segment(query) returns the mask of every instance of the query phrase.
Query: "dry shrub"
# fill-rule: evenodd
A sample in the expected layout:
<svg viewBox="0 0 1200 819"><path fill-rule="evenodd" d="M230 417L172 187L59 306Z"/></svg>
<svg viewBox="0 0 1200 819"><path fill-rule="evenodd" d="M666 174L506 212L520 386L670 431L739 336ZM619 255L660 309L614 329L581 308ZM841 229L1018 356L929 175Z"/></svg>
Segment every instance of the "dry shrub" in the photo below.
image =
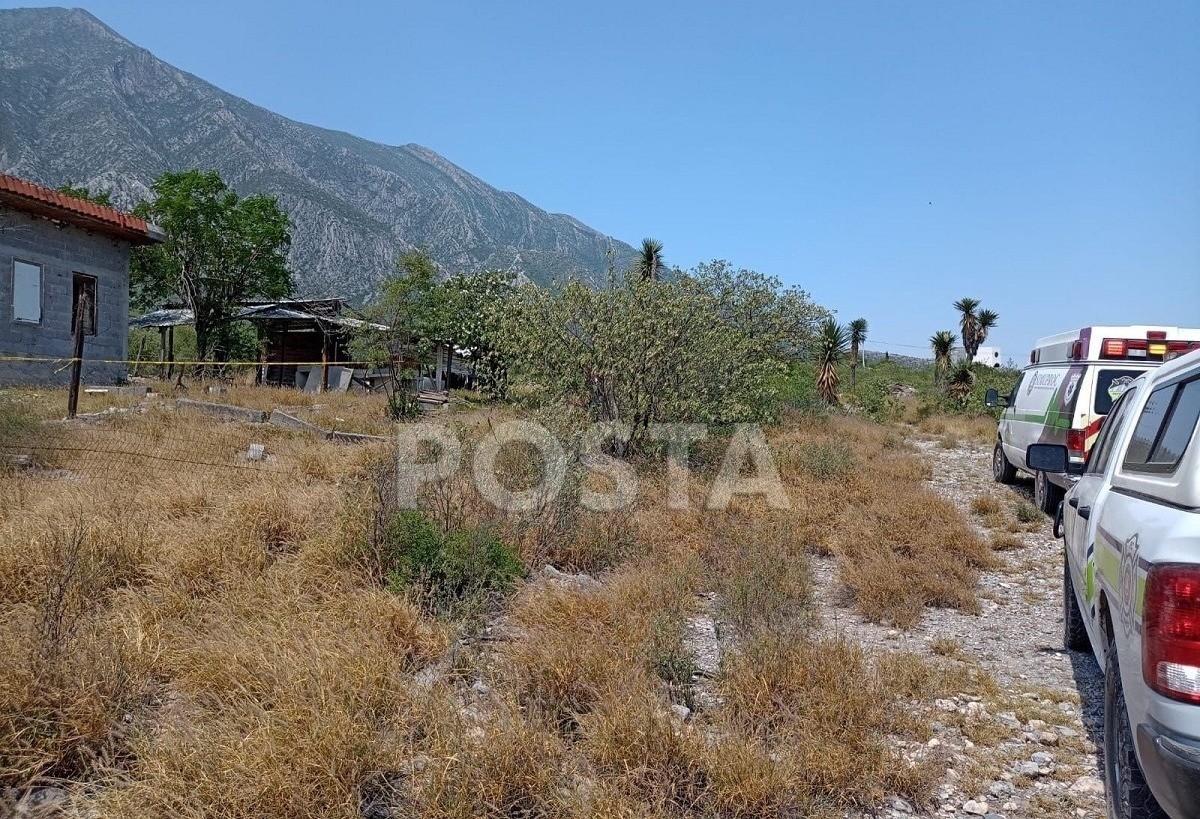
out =
<svg viewBox="0 0 1200 819"><path fill-rule="evenodd" d="M807 549L795 530L793 517L786 512L749 515L724 515L710 522L712 543L707 562L712 567L710 585L718 593L723 618L744 633L757 629L787 632L811 618L812 580Z"/></svg>
<svg viewBox="0 0 1200 819"><path fill-rule="evenodd" d="M944 414L929 416L918 421L917 426L918 430L932 437L946 436L979 444L990 444L995 442L997 421L989 415Z"/></svg>
<svg viewBox="0 0 1200 819"><path fill-rule="evenodd" d="M1000 512L1002 507L999 501L995 498L989 495L977 495L972 500L970 506L973 513L982 517L995 514Z"/></svg>
<svg viewBox="0 0 1200 819"><path fill-rule="evenodd" d="M839 441L832 439L825 439L816 441L805 442L800 448L798 466L815 479L825 481L844 478L856 468L856 459L850 447Z"/></svg>
<svg viewBox="0 0 1200 819"><path fill-rule="evenodd" d="M650 698L643 692L632 692L626 695L609 697L600 702L592 712L580 718L581 749L597 773L602 777L616 780L622 788L651 805L695 805L703 799L707 786L707 777L697 743L673 720L664 703Z"/></svg>
<svg viewBox="0 0 1200 819"><path fill-rule="evenodd" d="M899 485L889 480L868 480L868 493L853 515L847 516L836 536L841 579L854 596L857 607L870 619L907 628L917 623L925 606L950 607L973 613L979 610L976 588L979 569L995 565L989 550L960 516L953 503L918 485Z"/></svg>
<svg viewBox="0 0 1200 819"><path fill-rule="evenodd" d="M977 612L976 586L978 569L992 565L992 554L964 521L955 506L923 485L930 475L929 463L915 455L898 452L888 441L894 431L860 419L836 417L823 424L800 423L773 431L772 441L780 455L783 477L794 504L789 514L795 541L820 554L837 557L841 583L850 591L859 610L870 619L908 627L916 623L925 606L946 606ZM802 452L825 447L850 452L859 466L836 482L819 480L799 466Z"/></svg>
<svg viewBox="0 0 1200 819"><path fill-rule="evenodd" d="M170 680L160 706L132 742L135 759L123 781L105 799L112 812L128 815L218 815L234 817L303 816L354 816L358 808L358 788L371 772L395 765L395 752L379 728L397 719L412 699L402 673L443 653L447 636L426 622L412 605L377 589L355 590L330 577L325 588L302 591L306 578L279 571L195 605L187 622L166 623L158 635L159 673Z"/></svg>
<svg viewBox="0 0 1200 819"><path fill-rule="evenodd" d="M436 819L468 819L481 816L560 816L565 798L567 747L557 733L525 719L517 709L505 703L485 724L471 728L459 722L446 725L444 733L434 736L434 756L424 766L424 771L397 789L391 801L409 807L408 815L419 815Z"/></svg>
<svg viewBox="0 0 1200 819"><path fill-rule="evenodd" d="M1031 524L1040 522L1044 517L1040 510L1035 506L1027 501L1021 500L1015 504L1013 508L1017 521L1023 524Z"/></svg>
<svg viewBox="0 0 1200 819"><path fill-rule="evenodd" d="M86 523L81 512L58 516L46 525L24 518L4 533L5 548L0 556L0 638L8 648L0 659L0 783L19 785L39 777L85 777L125 756L122 718L143 694L147 681L135 650L128 645L120 621L108 612L122 591L143 580L148 551L144 529L136 523L105 516Z"/></svg>
<svg viewBox="0 0 1200 819"><path fill-rule="evenodd" d="M862 647L841 637L788 640L766 635L749 643L729 664L719 687L728 713L723 717L741 734L751 736L771 747L775 758L785 760L794 772L798 801L843 805L869 806L889 793L923 797L930 780L930 771L906 764L885 740L887 734L913 732L920 721L903 698L906 686L893 685L888 666L870 661Z"/></svg>
<svg viewBox="0 0 1200 819"><path fill-rule="evenodd" d="M674 651L679 642L669 636L681 634L683 619L691 606L693 580L685 568L646 563L623 569L611 576L604 587L593 589L535 586L532 593L521 596L510 615L519 637L501 651L501 664L523 707L570 732L581 714L587 713L600 702L626 692L645 689L668 651Z"/></svg>
<svg viewBox="0 0 1200 819"><path fill-rule="evenodd" d="M1001 534L993 534L991 542L991 548L995 551L1009 551L1023 548L1025 545L1024 541L1012 534L1005 533Z"/></svg>

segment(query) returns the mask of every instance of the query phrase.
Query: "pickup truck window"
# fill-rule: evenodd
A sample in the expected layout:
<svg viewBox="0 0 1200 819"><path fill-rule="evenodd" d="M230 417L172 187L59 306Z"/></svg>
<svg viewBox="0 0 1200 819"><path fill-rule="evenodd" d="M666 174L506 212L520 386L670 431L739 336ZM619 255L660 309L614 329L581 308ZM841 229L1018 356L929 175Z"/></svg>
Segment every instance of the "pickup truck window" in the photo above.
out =
<svg viewBox="0 0 1200 819"><path fill-rule="evenodd" d="M1177 467L1188 444L1196 430L1200 414L1200 379L1180 385L1173 385L1156 390L1151 394L1135 429L1123 463L1124 468L1133 471L1156 472L1172 472Z"/></svg>
<svg viewBox="0 0 1200 819"><path fill-rule="evenodd" d="M1101 474L1105 472L1108 463L1111 459L1112 447L1111 443L1121 425L1124 418L1133 402L1134 389L1128 389L1117 397L1116 403L1111 406L1111 412L1105 419L1102 427L1087 463L1086 473L1095 474Z"/></svg>

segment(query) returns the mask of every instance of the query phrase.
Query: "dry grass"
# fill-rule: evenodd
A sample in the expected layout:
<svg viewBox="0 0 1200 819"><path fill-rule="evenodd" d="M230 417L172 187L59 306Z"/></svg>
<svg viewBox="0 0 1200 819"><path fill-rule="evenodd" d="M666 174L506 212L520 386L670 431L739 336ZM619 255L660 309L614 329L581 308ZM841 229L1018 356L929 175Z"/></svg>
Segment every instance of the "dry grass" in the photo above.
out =
<svg viewBox="0 0 1200 819"><path fill-rule="evenodd" d="M995 419L986 415L976 415L944 414L925 417L916 422L917 430L926 435L943 439L963 440L978 444L991 444L995 442L997 423Z"/></svg>
<svg viewBox="0 0 1200 819"><path fill-rule="evenodd" d="M423 504L426 517L447 534L484 526L514 548L531 572L514 595L491 597L471 618L435 617L402 588L385 589L387 572L376 534L391 516L387 447L348 447L275 428L222 423L151 401L145 408L63 426L26 443L49 470L0 472L0 637L19 650L0 655L0 787L55 781L86 783L79 798L105 816L361 816L366 808L433 817L520 816L837 816L895 794L926 801L937 766L905 764L889 738L927 739L927 704L942 691L984 691L989 681L950 654L936 666L902 653L871 657L847 640L816 635L809 553L834 555L841 580L864 615L908 626L931 604L975 610L975 573L992 558L953 507L923 486L931 468L891 429L852 419L789 423L770 433L793 508L775 511L742 499L726 514L702 509L706 472L695 475L691 510L667 509L659 464L642 464L645 498L624 516L583 512L571 491L540 512L508 516L481 503L464 478L430 491ZM333 415L370 432L377 407L356 399L233 386L219 400ZM701 613L715 618L726 645L717 680L697 682L688 624ZM468 438L506 418L506 410L485 409L451 416ZM556 583L539 576L544 563L597 575L601 584ZM514 481L535 479L527 458L505 466ZM250 443L264 443L270 458L257 464L242 457ZM680 703L694 709L686 723L670 709ZM716 690L717 700L698 697L701 684Z"/></svg>
<svg viewBox="0 0 1200 819"><path fill-rule="evenodd" d="M923 485L930 468L919 458L887 446L887 432L882 426L842 417L820 425L797 424L777 431L772 441L781 454L787 484L797 507L792 511L798 536L817 552L838 558L841 579L865 617L907 628L917 622L926 606L954 607L969 612L979 611L975 590L979 569L995 565L992 555L951 503ZM832 489L793 466L813 440L835 438L851 450L859 466Z"/></svg>
<svg viewBox="0 0 1200 819"><path fill-rule="evenodd" d="M973 513L982 517L986 517L1000 512L1002 507L999 501L995 498L989 495L978 495L972 499L970 507Z"/></svg>
<svg viewBox="0 0 1200 819"><path fill-rule="evenodd" d="M1026 542L1012 534L1006 533L997 533L992 536L991 543L992 550L997 551L1010 551L1024 548Z"/></svg>

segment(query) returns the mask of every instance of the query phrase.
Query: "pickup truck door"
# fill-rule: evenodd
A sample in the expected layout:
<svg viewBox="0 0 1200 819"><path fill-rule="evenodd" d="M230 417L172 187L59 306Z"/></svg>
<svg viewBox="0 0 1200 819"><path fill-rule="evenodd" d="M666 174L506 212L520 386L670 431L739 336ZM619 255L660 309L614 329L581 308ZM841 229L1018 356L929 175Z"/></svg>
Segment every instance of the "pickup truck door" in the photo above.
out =
<svg viewBox="0 0 1200 819"><path fill-rule="evenodd" d="M1114 455L1120 441L1122 428L1128 420L1135 390L1131 388L1117 400L1105 421L1092 450L1084 472L1064 500L1064 538L1075 588L1080 598L1080 607L1088 620L1094 620L1096 596L1096 531L1098 515L1092 513L1101 506L1108 491L1107 475L1113 467Z"/></svg>

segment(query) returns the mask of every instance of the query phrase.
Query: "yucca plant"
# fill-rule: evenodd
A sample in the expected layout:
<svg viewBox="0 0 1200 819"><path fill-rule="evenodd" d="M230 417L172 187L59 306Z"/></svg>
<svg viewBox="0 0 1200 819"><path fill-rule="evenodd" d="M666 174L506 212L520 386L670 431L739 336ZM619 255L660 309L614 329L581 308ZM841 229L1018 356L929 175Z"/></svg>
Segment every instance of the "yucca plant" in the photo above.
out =
<svg viewBox="0 0 1200 819"><path fill-rule="evenodd" d="M930 339L931 349L934 359L934 380L935 384L940 382L946 373L950 370L952 353L957 338L951 331L943 330L934 334Z"/></svg>
<svg viewBox="0 0 1200 819"><path fill-rule="evenodd" d="M953 303L953 307L960 312L959 322L963 346L969 360L973 359L979 343L977 339L979 326L979 318L977 312L981 302L977 299L965 297Z"/></svg>
<svg viewBox="0 0 1200 819"><path fill-rule="evenodd" d="M666 266L662 256L663 246L662 242L649 238L644 238L642 244L641 250L634 264L634 273L637 279L644 281L655 281L661 278Z"/></svg>
<svg viewBox="0 0 1200 819"><path fill-rule="evenodd" d="M950 372L947 381L947 393L964 406L976 382L976 375L969 361L963 361Z"/></svg>
<svg viewBox="0 0 1200 819"><path fill-rule="evenodd" d="M977 336L975 346L975 351L977 354L979 346L986 341L989 331L995 327L998 321L999 315L994 311L985 309L979 311L977 317Z"/></svg>
<svg viewBox="0 0 1200 819"><path fill-rule="evenodd" d="M846 353L849 339L849 331L844 326L840 325L831 317L822 322L816 341L816 357L818 365L817 388L822 401L826 406L835 406L838 402L837 390L840 379L837 370L837 365Z"/></svg>
<svg viewBox="0 0 1200 819"><path fill-rule="evenodd" d="M868 321L864 318L858 318L851 321L847 327L849 335L851 383L852 389L856 389L856 370L859 362L860 348L866 341L868 329Z"/></svg>

